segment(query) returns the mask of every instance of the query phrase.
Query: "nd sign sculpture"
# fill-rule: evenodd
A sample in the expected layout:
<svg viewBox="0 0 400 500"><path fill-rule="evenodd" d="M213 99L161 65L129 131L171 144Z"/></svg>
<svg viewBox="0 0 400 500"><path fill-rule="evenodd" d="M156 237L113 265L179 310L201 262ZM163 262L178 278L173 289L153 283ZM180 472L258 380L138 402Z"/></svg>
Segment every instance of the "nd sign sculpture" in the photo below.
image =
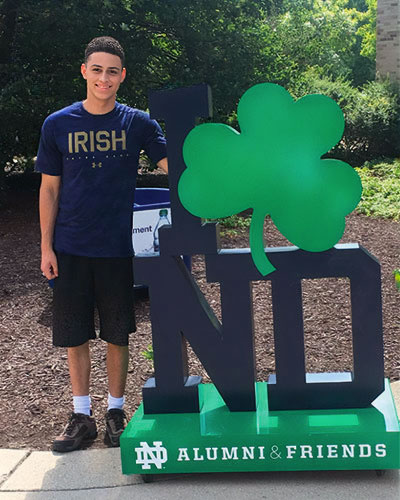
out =
<svg viewBox="0 0 400 500"><path fill-rule="evenodd" d="M384 378L380 270L379 262L358 244L336 245L344 232L345 216L355 208L361 197L361 183L355 171L346 162L320 158L340 140L344 126L342 112L333 100L321 95L309 95L295 102L282 86L263 83L247 90L237 107L240 133L223 124L205 124L195 127L196 118L211 116L210 90L206 85L152 93L150 100L151 116L165 121L167 129L172 225L160 231L160 254L135 258L137 281L149 285L155 374L143 387L143 401L121 438L122 472L146 474L230 471L373 469L400 468L400 427L389 384ZM301 281L327 277L348 277L351 285L353 352L353 371L348 373L306 373L305 362ZM255 382L255 371L251 282L270 279L272 292L276 373L264 382ZM250 236L250 249L219 250L217 226L213 223L203 224L201 218L223 217L253 208ZM217 319L180 256L204 253L207 281L220 283L222 322ZM294 247L266 248L263 241L263 222L267 213ZM213 384L202 384L200 376L188 374L186 340L190 344L212 380Z"/></svg>

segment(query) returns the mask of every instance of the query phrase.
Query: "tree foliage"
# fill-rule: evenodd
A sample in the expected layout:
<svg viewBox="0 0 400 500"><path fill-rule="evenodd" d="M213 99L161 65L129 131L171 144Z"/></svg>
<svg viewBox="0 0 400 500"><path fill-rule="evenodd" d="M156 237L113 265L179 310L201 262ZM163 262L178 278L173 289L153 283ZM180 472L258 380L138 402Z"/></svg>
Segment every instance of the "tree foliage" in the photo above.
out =
<svg viewBox="0 0 400 500"><path fill-rule="evenodd" d="M59 0L22 0L14 4L8 0L3 0L0 7L6 14L0 20L9 19L10 29L1 31L1 45L9 48L9 57L0 64L0 73L3 85L0 95L0 110L3 126L1 137L1 165L15 156L33 156L36 150L41 124L49 113L84 97L85 89L79 70L86 44L94 36L109 35L116 37L125 48L128 76L119 93L119 99L133 106L145 108L149 88L161 88L207 82L213 87L217 116L227 116L234 107L241 93L253 83L264 80L283 81L288 78L289 66L274 51L274 33L264 22L265 18L274 8L273 0L199 0L194 3L181 0L73 0L66 2Z"/></svg>
<svg viewBox="0 0 400 500"><path fill-rule="evenodd" d="M293 5L292 1L286 2L287 10L277 21L276 28L280 37L285 41L284 50L288 57L296 62L298 71L302 72L313 66L319 66L324 72L340 76L348 76L351 59L353 55L353 48L356 41L356 22L353 9L346 9L347 0L295 0Z"/></svg>
<svg viewBox="0 0 400 500"><path fill-rule="evenodd" d="M361 53L361 46L364 41L361 25L366 27L375 14L371 11L365 12L357 10L366 1L336 0L286 0L284 4L285 12L274 20L279 38L284 41L283 51L295 64L296 70L293 74L294 78L311 68L318 68L320 75L347 78L358 84L374 78L374 64ZM377 0L367 0L372 2Z"/></svg>
<svg viewBox="0 0 400 500"><path fill-rule="evenodd" d="M0 92L1 139L0 158L0 174L13 157L33 158L36 152L41 125L48 114L85 96L85 86L79 72L86 43L95 36L110 35L120 40L126 51L127 78L119 92L119 101L145 109L149 89L168 88L206 82L212 86L215 120L235 123L235 111L239 98L247 88L261 82L271 82L291 87L304 80L309 71L334 83L347 80L354 85L363 85L374 78L374 34L376 14L376 0L197 0L193 2L186 0L67 0L0 0L0 73L2 84Z"/></svg>
<svg viewBox="0 0 400 500"><path fill-rule="evenodd" d="M357 88L352 86L350 82L344 79L334 79L327 77L322 77L311 69L292 85L291 90L292 94L298 98L309 93L321 93L334 99L339 105L343 111L346 124L343 139L333 152L334 157L339 157L356 165L360 165L367 161L386 156L393 157L400 155L400 144L398 138L398 133L400 125L400 101L398 92L389 81L370 81Z"/></svg>
<svg viewBox="0 0 400 500"><path fill-rule="evenodd" d="M374 62L376 58L376 27L377 5L377 0L365 0L368 8L366 12L360 14L359 18L361 22L361 24L356 33L362 38L360 54Z"/></svg>

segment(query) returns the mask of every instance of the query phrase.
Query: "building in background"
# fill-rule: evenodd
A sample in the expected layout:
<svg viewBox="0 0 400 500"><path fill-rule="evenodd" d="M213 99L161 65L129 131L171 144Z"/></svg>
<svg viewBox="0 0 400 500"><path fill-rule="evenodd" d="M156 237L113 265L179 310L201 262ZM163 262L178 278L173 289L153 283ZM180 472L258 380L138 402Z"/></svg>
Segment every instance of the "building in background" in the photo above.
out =
<svg viewBox="0 0 400 500"><path fill-rule="evenodd" d="M378 0L377 7L377 45L376 66L377 74L382 77L389 76L392 81L400 83L400 0Z"/></svg>

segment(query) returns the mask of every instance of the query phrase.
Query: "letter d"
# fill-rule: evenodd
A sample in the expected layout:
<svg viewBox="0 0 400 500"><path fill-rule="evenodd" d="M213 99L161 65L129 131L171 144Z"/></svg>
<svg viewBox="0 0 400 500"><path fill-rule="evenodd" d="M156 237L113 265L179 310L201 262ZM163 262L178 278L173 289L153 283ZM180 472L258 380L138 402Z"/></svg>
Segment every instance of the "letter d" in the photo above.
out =
<svg viewBox="0 0 400 500"><path fill-rule="evenodd" d="M361 444L359 445L360 453L360 458L366 458L371 457L371 446L367 444Z"/></svg>

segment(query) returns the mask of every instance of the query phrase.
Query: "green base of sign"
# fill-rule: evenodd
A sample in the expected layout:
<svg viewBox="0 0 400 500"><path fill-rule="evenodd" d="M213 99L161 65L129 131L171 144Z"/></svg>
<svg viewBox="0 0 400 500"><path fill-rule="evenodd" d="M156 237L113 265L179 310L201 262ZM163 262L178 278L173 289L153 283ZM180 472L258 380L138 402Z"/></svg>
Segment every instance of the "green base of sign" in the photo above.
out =
<svg viewBox="0 0 400 500"><path fill-rule="evenodd" d="M256 471L391 469L400 469L400 427L389 383L386 379L385 390L368 408L355 409L268 411L267 383L263 382L256 383L257 408L256 412L230 412L212 383L199 385L200 413L144 415L142 403L121 437L122 470L124 474L147 474Z"/></svg>

